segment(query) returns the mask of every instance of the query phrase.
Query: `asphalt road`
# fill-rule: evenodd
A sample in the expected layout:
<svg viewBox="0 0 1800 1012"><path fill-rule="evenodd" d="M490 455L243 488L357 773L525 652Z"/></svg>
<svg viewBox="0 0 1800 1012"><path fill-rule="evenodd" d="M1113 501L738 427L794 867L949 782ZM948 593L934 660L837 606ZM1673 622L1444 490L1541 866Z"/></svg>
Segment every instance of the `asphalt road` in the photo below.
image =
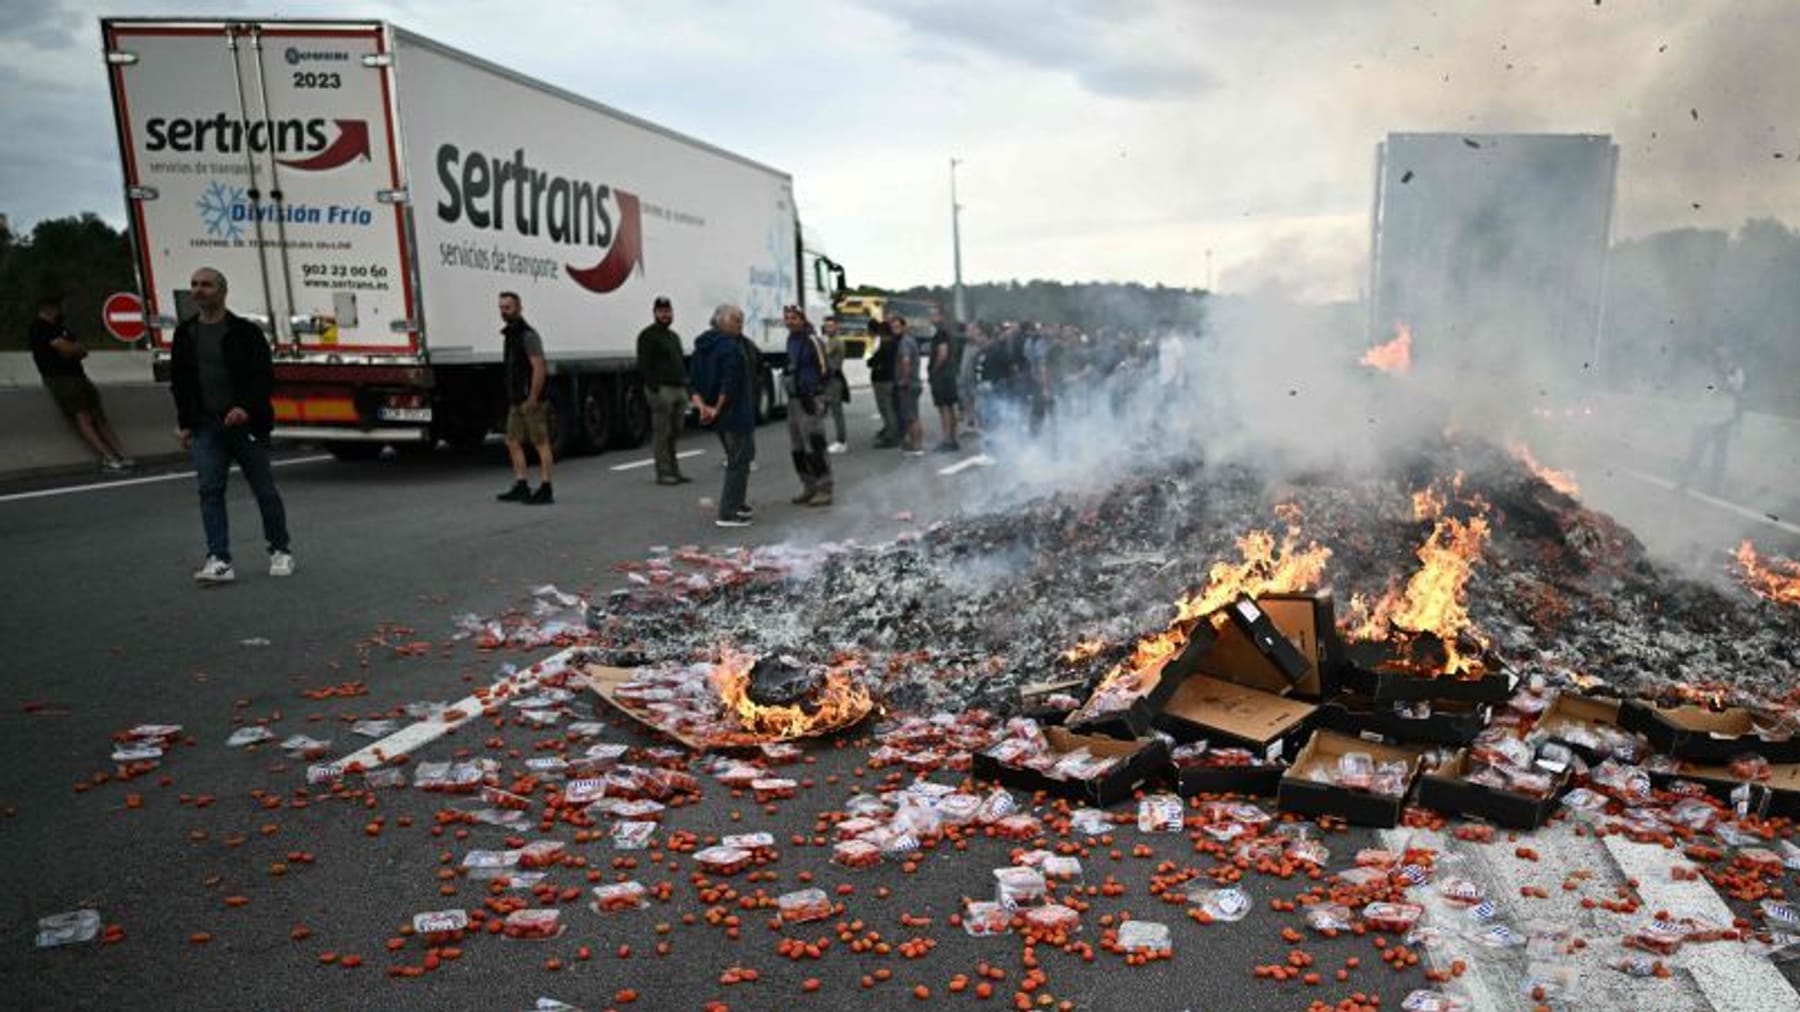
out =
<svg viewBox="0 0 1800 1012"><path fill-rule="evenodd" d="M896 944L918 934L940 943L921 959L851 951L836 939L823 960L796 964L777 956L766 913L744 910L741 939L681 916L701 913L686 858L633 875L675 885L672 902L605 918L573 903L564 911L569 933L549 943L472 939L461 957L415 980L388 977L387 967L424 958L416 938L395 954L383 946L417 912L479 903L476 884L438 876L470 847L501 847L504 831L476 827L465 842L430 833L439 797L405 789L357 803L308 796L302 761L224 746L234 728L264 719L275 732L331 739L338 754L360 745L346 722L421 700L452 700L537 654L483 653L450 640L454 615L516 608L541 584L602 594L621 580L615 565L660 544L741 544L891 537L943 514L990 477L981 467L941 476L944 457L910 460L865 449L871 424L855 412L856 452L838 458L839 504L824 512L786 505L794 487L781 426L761 430L762 466L751 482L757 527L719 532L701 499L718 494L717 444L709 434L687 436L693 486L658 488L634 451L568 461L557 470L557 505L539 510L492 501L508 479L499 451L347 465L298 457L277 471L291 517L299 575L276 581L260 570L254 505L238 480L231 501L240 573L237 586L202 592L189 582L201 541L191 478L13 499L44 484L0 488L0 547L9 606L0 616L0 839L0 967L13 1009L526 1009L547 995L589 1010L613 1006L621 988L636 989L640 1009L699 1009L716 999L738 1009L964 1004L974 997L946 993L948 979L988 959L1007 973L990 1005L1008 1004L1023 972L1017 938L972 939L945 921L966 896L985 897L1011 845L987 839L929 852L911 875L894 864L856 873L827 864L828 848L791 844L865 782L866 741L816 745L802 770L814 786L769 810L710 784L701 804L670 811L665 824L708 834L770 829L782 853L770 880L737 889L787 892L810 872L827 892L848 883L847 914ZM1175 959L1135 968L1104 952L1092 962L1041 949L1047 993L1080 1009L1297 1009L1365 990L1395 1009L1421 975L1388 971L1368 938L1305 939L1326 980L1318 987L1253 979L1252 965L1286 960L1294 917L1268 908L1303 885L1249 876L1256 909L1242 923L1200 927L1146 890L1157 862L1192 857L1185 835L1145 836L1124 828L1085 857L1090 884L1116 875L1124 894L1093 899L1085 937L1098 941L1100 917L1126 910L1172 927ZM180 723L192 744L175 748L159 770L128 783L102 782L114 734L143 722ZM124 930L121 942L34 949L37 918L84 905ZM1677 980L1605 985L1646 1008L1729 1008L1717 996L1683 974ZM460 747L487 755L491 736L525 756L542 734L474 725L420 752L418 759L447 758ZM1514 967L1489 967L1494 1008L1530 1008ZM1330 837L1334 868L1381 837L1361 831ZM315 700L301 693L352 680L368 694ZM756 983L721 984L720 971L735 964L760 971ZM833 934L830 922L787 933L809 939ZM610 848L584 848L608 878ZM1331 977L1349 956L1362 961L1343 984ZM560 869L557 882L586 890L579 872ZM902 913L933 917L930 927L903 926ZM648 743L622 724L612 740ZM1566 859L1608 861L1599 848ZM865 990L862 976L892 972Z"/></svg>

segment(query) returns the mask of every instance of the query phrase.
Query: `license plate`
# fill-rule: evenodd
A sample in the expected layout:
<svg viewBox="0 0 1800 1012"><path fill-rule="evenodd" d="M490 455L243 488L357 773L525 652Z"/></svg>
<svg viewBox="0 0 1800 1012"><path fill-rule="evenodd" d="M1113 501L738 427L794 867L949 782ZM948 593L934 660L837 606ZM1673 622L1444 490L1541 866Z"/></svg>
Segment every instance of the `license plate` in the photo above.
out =
<svg viewBox="0 0 1800 1012"><path fill-rule="evenodd" d="M410 408L380 407L377 413L378 419L384 421L415 422L430 422L432 418L432 409L428 407L422 408Z"/></svg>

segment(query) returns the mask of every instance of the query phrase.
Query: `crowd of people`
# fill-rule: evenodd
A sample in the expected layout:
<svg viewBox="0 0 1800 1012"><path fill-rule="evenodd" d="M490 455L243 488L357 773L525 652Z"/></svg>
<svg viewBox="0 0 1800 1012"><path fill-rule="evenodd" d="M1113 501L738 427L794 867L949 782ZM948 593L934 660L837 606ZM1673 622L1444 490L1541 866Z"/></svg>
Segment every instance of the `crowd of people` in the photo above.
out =
<svg viewBox="0 0 1800 1012"><path fill-rule="evenodd" d="M1013 428L1034 434L1068 397L1128 397L1141 381L1179 381L1181 342L1145 340L1136 333L1017 322L951 325L935 310L928 325L916 327L896 313L871 326L866 353L871 395L882 423L872 447L925 455L924 395L928 389L937 424L939 453L956 453L971 434ZM175 330L171 350L171 386L181 441L196 463L207 555L194 580L205 586L235 581L224 493L231 464L239 466L257 500L272 576L289 576L295 569L283 502L271 469L273 362L261 328L227 309L228 282L218 270L201 267L189 280L196 313ZM688 353L675 329L671 300L659 296L637 343L637 365L650 410L655 481L666 486L690 483L675 448L691 413L720 440L724 477L714 522L722 528L745 527L754 521L747 487L757 457L756 423L763 368L759 346L744 333L745 311L732 304L719 305ZM788 334L782 375L790 456L800 487L792 502L805 507L830 507L836 495L831 457L851 451L844 409L853 396L845 368L849 348L835 316L815 327L799 306L787 306L783 318ZM549 374L542 339L527 321L520 295L509 291L498 296L508 410L503 431L514 480L496 499L536 506L553 504L553 439L546 408ZM93 387L80 367L86 350L63 323L60 298L44 298L30 336L34 357L58 405L110 471L130 468ZM531 487L528 447L535 451L538 485Z"/></svg>

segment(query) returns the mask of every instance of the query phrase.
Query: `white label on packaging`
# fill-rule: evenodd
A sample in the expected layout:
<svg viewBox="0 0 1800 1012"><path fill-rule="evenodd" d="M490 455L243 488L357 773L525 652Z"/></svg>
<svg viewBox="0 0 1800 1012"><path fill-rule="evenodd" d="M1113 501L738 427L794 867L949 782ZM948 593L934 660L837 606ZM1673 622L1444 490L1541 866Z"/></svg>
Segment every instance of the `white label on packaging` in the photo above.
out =
<svg viewBox="0 0 1800 1012"><path fill-rule="evenodd" d="M413 921L414 931L419 934L428 934L463 930L469 925L469 919L466 910L455 909L415 914Z"/></svg>
<svg viewBox="0 0 1800 1012"><path fill-rule="evenodd" d="M307 771L307 784L317 784L339 779L343 776L344 770L343 763L327 763L310 766Z"/></svg>

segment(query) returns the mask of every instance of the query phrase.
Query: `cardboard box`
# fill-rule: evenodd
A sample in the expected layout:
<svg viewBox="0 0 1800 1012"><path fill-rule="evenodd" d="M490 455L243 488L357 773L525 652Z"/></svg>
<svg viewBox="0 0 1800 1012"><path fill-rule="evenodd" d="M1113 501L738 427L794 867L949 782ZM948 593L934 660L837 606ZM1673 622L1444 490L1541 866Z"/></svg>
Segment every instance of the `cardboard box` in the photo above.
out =
<svg viewBox="0 0 1800 1012"><path fill-rule="evenodd" d="M1077 733L1100 735L1128 741L1147 736L1152 729L1155 715L1189 672L1178 670L1174 662L1179 654L1162 660L1140 676L1151 687L1134 699L1126 708L1093 715L1086 715L1086 704L1068 717L1066 725ZM1216 642L1218 634L1207 620L1202 619L1194 626L1188 646L1206 650L1208 644Z"/></svg>
<svg viewBox="0 0 1800 1012"><path fill-rule="evenodd" d="M1313 816L1332 816L1357 825L1391 828L1398 825L1406 799L1417 776L1420 759L1417 753L1397 747L1368 742L1328 730L1315 732L1281 780L1277 794L1277 806L1284 811ZM1376 762L1399 761L1408 765L1407 789L1397 796L1361 791L1311 779L1313 771L1334 766L1341 755L1359 751L1369 754Z"/></svg>
<svg viewBox="0 0 1800 1012"><path fill-rule="evenodd" d="M1253 600L1251 614L1234 605L1224 610L1231 621L1218 630L1218 642L1208 647L1191 642L1171 666L1179 675L1231 673L1231 680L1285 695L1293 695L1316 701L1336 693L1342 661L1341 642L1336 634L1333 601L1329 590L1312 593L1268 594Z"/></svg>
<svg viewBox="0 0 1800 1012"><path fill-rule="evenodd" d="M1771 764L1771 775L1767 780L1753 782L1748 807L1748 813L1767 818L1782 817L1793 819L1800 818L1800 764ZM1728 767L1721 765L1684 763L1679 773L1651 773L1651 780L1658 789L1667 789L1672 781L1685 780L1700 784L1712 796L1728 804L1733 804L1732 794L1746 782L1731 773Z"/></svg>
<svg viewBox="0 0 1800 1012"><path fill-rule="evenodd" d="M1028 768L1005 765L980 752L973 756L972 773L975 779L994 782L1028 792L1043 791L1048 794L1077 800L1100 807L1106 807L1127 798L1151 779L1164 773L1170 764L1167 743L1159 738L1142 738L1126 741L1104 736L1080 734L1061 727L1046 727L1043 732L1054 750L1067 753L1085 747L1095 755L1123 757L1123 761L1102 776L1091 780L1058 780Z"/></svg>
<svg viewBox="0 0 1800 1012"><path fill-rule="evenodd" d="M1604 761L1609 755L1600 750L1568 740L1567 735L1571 727L1605 727L1620 728L1620 704L1618 700L1585 697L1567 691L1559 693L1537 720L1536 730L1572 749L1591 765Z"/></svg>
<svg viewBox="0 0 1800 1012"><path fill-rule="evenodd" d="M1467 745L1488 725L1492 708L1490 703L1449 700L1431 700L1431 715L1420 718L1409 717L1396 713L1392 702L1378 702L1363 696L1341 696L1320 707L1317 721L1320 726L1367 739L1404 744Z"/></svg>
<svg viewBox="0 0 1800 1012"><path fill-rule="evenodd" d="M1762 738L1757 732L1751 711L1735 707L1717 711L1697 706L1661 707L1628 700L1620 706L1619 725L1643 735L1657 751L1694 762L1725 764L1744 753L1754 753L1773 763L1800 763L1800 737L1773 741Z"/></svg>
<svg viewBox="0 0 1800 1012"><path fill-rule="evenodd" d="M1050 682L1031 683L1020 688L1020 704L1019 715L1033 719L1043 726L1062 726L1075 711L1050 707L1045 703L1049 696L1061 693L1071 695L1079 699L1086 686L1086 679L1077 678Z"/></svg>
<svg viewBox="0 0 1800 1012"><path fill-rule="evenodd" d="M1217 745L1249 749L1265 762L1274 763L1291 757L1303 745L1317 706L1205 675L1196 675L1182 681L1156 716L1154 725L1181 743L1205 740Z"/></svg>
<svg viewBox="0 0 1800 1012"><path fill-rule="evenodd" d="M1484 658L1485 670L1478 678L1451 676L1427 677L1404 670L1391 644L1384 642L1350 643L1346 648L1342 683L1345 688L1380 702L1423 699L1474 702L1497 702L1511 696L1516 688L1517 676L1504 670L1495 658Z"/></svg>
<svg viewBox="0 0 1800 1012"><path fill-rule="evenodd" d="M1251 796L1272 797L1276 795L1282 777L1287 769L1287 764L1278 762L1238 767L1183 767L1173 766L1176 791L1181 797L1191 797L1202 794L1235 794Z"/></svg>
<svg viewBox="0 0 1800 1012"><path fill-rule="evenodd" d="M1448 815L1477 817L1506 828L1533 829L1541 827L1555 810L1559 799L1569 786L1570 776L1567 772L1557 778L1557 785L1548 796L1540 798L1515 792L1494 789L1465 780L1469 767L1467 750L1459 750L1451 760L1437 769L1420 775L1418 789L1418 801L1420 805Z"/></svg>

